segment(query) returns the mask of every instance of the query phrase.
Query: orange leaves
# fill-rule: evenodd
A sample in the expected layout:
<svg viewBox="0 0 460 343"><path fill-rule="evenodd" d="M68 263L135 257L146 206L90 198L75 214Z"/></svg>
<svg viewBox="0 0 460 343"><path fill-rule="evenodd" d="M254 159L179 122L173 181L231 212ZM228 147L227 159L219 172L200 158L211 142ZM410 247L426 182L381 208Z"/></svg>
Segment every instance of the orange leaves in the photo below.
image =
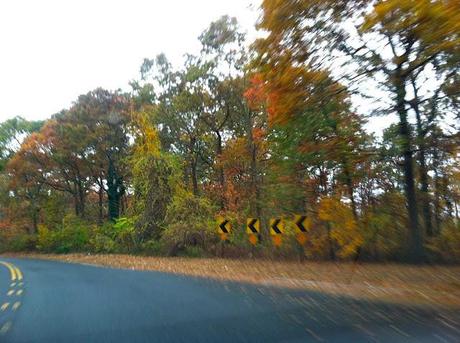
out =
<svg viewBox="0 0 460 343"><path fill-rule="evenodd" d="M260 74L255 74L250 81L251 86L244 92L244 96L246 99L250 108L254 110L258 109L265 104L267 96L266 95L266 91L264 85L264 81Z"/></svg>
<svg viewBox="0 0 460 343"><path fill-rule="evenodd" d="M252 130L253 137L256 143L257 143L261 142L264 138L266 134L266 130L262 128L256 127Z"/></svg>

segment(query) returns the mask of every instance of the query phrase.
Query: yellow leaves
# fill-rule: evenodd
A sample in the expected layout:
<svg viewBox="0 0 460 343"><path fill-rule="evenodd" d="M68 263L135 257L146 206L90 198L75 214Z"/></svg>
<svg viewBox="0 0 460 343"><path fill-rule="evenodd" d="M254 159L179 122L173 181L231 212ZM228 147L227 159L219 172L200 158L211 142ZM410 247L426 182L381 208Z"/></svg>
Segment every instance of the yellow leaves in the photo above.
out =
<svg viewBox="0 0 460 343"><path fill-rule="evenodd" d="M367 15L361 29L362 32L368 32L373 30L377 30L390 36L405 36L420 42L426 51L423 55L432 54L456 48L458 48L459 43L460 25L460 4L457 0L443 1L439 0L435 1L427 0L389 0L378 2L371 13Z"/></svg>
<svg viewBox="0 0 460 343"><path fill-rule="evenodd" d="M325 226L328 227L328 235L336 244L338 248L337 255L344 258L351 256L356 253L357 248L363 243L363 238L354 217L350 207L342 203L339 199L333 198L323 198L320 202L318 210L318 218L325 223Z"/></svg>
<svg viewBox="0 0 460 343"><path fill-rule="evenodd" d="M135 126L134 134L134 138L136 143L134 147L135 153L144 154L151 154L155 156L159 154L160 150L160 143L157 130L155 126L150 122L150 118L152 109L145 109L142 111L133 113L132 116L133 125Z"/></svg>

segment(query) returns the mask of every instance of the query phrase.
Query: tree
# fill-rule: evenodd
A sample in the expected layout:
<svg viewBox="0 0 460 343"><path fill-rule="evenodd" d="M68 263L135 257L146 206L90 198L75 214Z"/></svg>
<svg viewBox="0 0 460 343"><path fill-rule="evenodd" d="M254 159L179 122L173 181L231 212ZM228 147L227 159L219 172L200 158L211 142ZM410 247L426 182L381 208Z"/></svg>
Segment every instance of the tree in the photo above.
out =
<svg viewBox="0 0 460 343"><path fill-rule="evenodd" d="M92 177L98 188L100 214L102 210L103 191L107 192L108 216L111 221L118 218L120 213L121 199L126 189L124 177L127 173L124 163L124 159L128 154L129 147L128 126L129 121L128 116L129 101L126 95L99 88L79 97L66 116L60 119L60 125L73 128L83 126L85 143L87 151L85 157Z"/></svg>
<svg viewBox="0 0 460 343"><path fill-rule="evenodd" d="M220 160L222 156L224 140L224 135L229 132L231 121L239 115L236 112L238 108L234 101L243 101L241 90L235 87L234 78L243 73L243 68L247 59L247 52L244 45L245 35L240 32L236 18L231 18L227 16L223 16L216 21L211 23L209 27L200 35L199 39L202 45L201 59L203 64L210 66L207 73L202 76L206 79L208 91L208 95L205 102L204 114L202 117L202 121L215 136L215 156L214 160L219 186L218 190L221 195L219 200L222 211L226 207L224 195L226 191L225 173Z"/></svg>
<svg viewBox="0 0 460 343"><path fill-rule="evenodd" d="M133 204L131 209L131 213L136 219L136 225L139 237L143 241L149 239L159 239L164 229L164 221L168 205L171 201L173 195L180 182L177 178L171 156L162 152L158 133L151 119L156 107L146 106L133 114L133 119L131 123L131 132L134 139L134 145L128 161L132 171L132 183L134 194Z"/></svg>
<svg viewBox="0 0 460 343"><path fill-rule="evenodd" d="M8 161L20 147L22 140L30 134L39 131L43 124L43 121L28 121L21 117L15 117L5 121L0 124L0 171L4 171L3 170L5 166Z"/></svg>
<svg viewBox="0 0 460 343"><path fill-rule="evenodd" d="M28 143L33 141L33 134L31 138L27 138L21 148L9 161L6 168L9 175L10 175L8 191L13 193L9 197L9 203L17 203L14 205L19 205L18 202L22 202L22 213L26 212L32 223L28 230L30 234L36 233L38 228L39 216L42 206L42 202L46 196L46 187L36 168L36 166L32 161L27 159L28 149Z"/></svg>
<svg viewBox="0 0 460 343"><path fill-rule="evenodd" d="M264 15L259 26L269 32L268 37L259 41L257 45L262 61L271 66L290 64L308 65L312 70L320 70L332 66L337 68L337 56L347 56L355 67L356 73L352 74L344 72L349 82L367 78L373 80L391 95L392 104L383 113L396 112L399 118L399 132L403 162L404 185L409 216L409 225L411 233L411 244L410 259L415 262L423 260L423 236L418 221L413 153L413 140L409 123L408 92L410 80L428 66L446 63L458 66L458 19L458 4L454 1L395 1L291 1L281 6L279 1L265 0L262 5ZM330 51L330 64L319 52ZM356 24L355 28L346 24L347 21ZM333 93L342 91L331 89Z"/></svg>

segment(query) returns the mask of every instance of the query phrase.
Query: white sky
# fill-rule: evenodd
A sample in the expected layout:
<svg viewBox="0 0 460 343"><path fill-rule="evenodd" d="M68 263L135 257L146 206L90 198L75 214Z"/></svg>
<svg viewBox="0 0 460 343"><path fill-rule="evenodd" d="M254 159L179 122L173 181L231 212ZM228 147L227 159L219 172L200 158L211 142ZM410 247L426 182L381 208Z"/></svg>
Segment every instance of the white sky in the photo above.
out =
<svg viewBox="0 0 460 343"><path fill-rule="evenodd" d="M155 56L163 51L174 65L180 63L183 54L198 52L199 46L197 37L211 22L226 14L237 17L242 28L249 32L249 37L254 37L254 25L258 16L257 9L261 0L64 0L0 0L0 121L18 115L31 119L44 119L68 106L80 95L100 86L109 89L128 89L128 81L138 77L143 58Z"/></svg>

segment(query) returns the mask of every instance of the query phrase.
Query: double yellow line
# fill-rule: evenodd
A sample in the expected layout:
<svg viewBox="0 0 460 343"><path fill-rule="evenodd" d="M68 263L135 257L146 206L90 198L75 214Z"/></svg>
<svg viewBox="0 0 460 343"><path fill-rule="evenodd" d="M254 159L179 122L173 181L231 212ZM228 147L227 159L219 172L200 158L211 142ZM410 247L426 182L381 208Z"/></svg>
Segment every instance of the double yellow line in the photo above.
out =
<svg viewBox="0 0 460 343"><path fill-rule="evenodd" d="M0 261L0 264L5 266L9 269L11 276L11 280L14 281L22 281L23 277L22 273L19 268L18 268L12 264L8 263L9 262Z"/></svg>

